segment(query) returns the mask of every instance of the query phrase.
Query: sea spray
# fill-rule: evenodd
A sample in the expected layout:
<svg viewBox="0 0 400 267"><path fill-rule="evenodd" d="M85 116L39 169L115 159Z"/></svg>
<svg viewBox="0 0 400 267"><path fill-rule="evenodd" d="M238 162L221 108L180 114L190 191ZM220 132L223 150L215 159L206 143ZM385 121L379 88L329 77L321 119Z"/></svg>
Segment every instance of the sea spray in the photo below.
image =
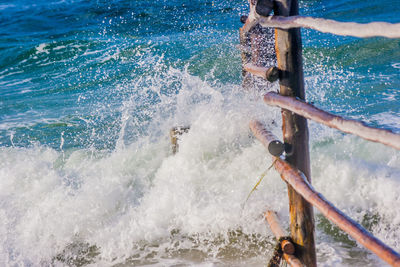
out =
<svg viewBox="0 0 400 267"><path fill-rule="evenodd" d="M235 47L238 42L239 17L247 11L246 1L194 2L114 1L107 3L76 1L37 1L33 4L18 0L14 3L1 5L0 76L0 265L44 266L48 265L135 266L146 265L161 266L264 266L271 254L275 241L261 215L267 209L275 209L286 228L288 221L287 186L272 169L242 209L242 205L260 175L273 162L264 147L253 138L248 128L249 119L258 119L281 138L281 117L279 108L268 108L259 98L262 92L244 92L241 87L240 55ZM364 120L371 125L398 131L399 40L339 38L303 29L305 77L308 101L339 115ZM313 185L331 201L385 242L399 250L399 214L398 210L399 152L381 145L367 142L309 122ZM318 261L320 266L382 266L380 261L316 212ZM358 1L349 5L344 1L301 2L301 13L305 15L363 22L378 20L398 22L399 6L385 1ZM168 135L170 128L184 125L192 128L180 138L180 152L172 156Z"/></svg>
<svg viewBox="0 0 400 267"><path fill-rule="evenodd" d="M69 254L92 248L93 252L86 255L88 262L144 264L162 262L171 257L177 262L210 262L226 265L242 262L251 262L255 265L262 265L272 248L272 237L263 221L261 214L268 208L276 210L283 220L287 220L286 186L275 172L270 172L242 212L242 204L261 172L271 164L270 157L261 144L252 138L247 125L250 118L260 119L279 136L279 110L265 106L260 100L256 101L238 90L226 95L219 94L220 87L212 87L182 71L181 82L186 87L166 103L179 102L177 111L169 115L163 123L150 122L147 134L136 141L114 150L80 149L65 150L65 160L61 152L41 146L26 148L2 148L1 170L3 178L1 189L3 215L7 217L2 246L7 249L8 264L22 262L34 264L69 261ZM398 215L395 210L385 209L386 205L395 205L398 199L394 190L399 180L398 152L387 153L387 148L381 145L373 144L311 124L313 183L326 197L387 242L395 241ZM325 260L345 265L352 262L352 251L364 251L348 245L346 235L329 234L330 224L317 214L317 234L324 243L318 255L331 255ZM180 151L175 155L171 154L167 128L176 122L190 123L191 130L180 138ZM155 110L165 110L161 101ZM71 250L72 243L81 250ZM393 239L387 239L388 233Z"/></svg>

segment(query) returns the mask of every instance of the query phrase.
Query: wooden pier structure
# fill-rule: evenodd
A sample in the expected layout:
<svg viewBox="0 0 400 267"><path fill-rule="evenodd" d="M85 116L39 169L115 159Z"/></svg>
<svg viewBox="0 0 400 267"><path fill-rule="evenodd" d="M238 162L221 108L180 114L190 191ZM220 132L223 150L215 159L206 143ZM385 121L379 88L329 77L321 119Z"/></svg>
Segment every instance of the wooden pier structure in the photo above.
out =
<svg viewBox="0 0 400 267"><path fill-rule="evenodd" d="M337 208L312 187L310 167L308 119L338 130L358 136L367 140L380 143L400 150L400 135L388 130L371 127L360 121L348 119L329 113L306 102L303 73L302 54L301 27L339 35L364 38L378 36L388 38L400 38L400 23L375 22L363 24L299 16L298 0L249 0L249 14L239 18L244 25L239 30L240 43L238 47L241 51L243 83L244 89L255 88L260 89L260 85L256 83L256 79L264 79L266 84L279 81L280 88L279 93L266 92L262 98L267 105L281 107L283 140L281 141L265 128L261 122L255 120L251 121L249 126L253 134L266 148L274 159L274 166L288 186L290 221L290 238L280 226L275 212L268 210L263 214L278 241L279 261L282 257L290 266L302 266L313 267L317 266L315 247L315 233L313 207L317 208L325 217L365 247L392 266L400 266L400 254L375 237L355 221L350 218ZM171 141L173 145L173 153L177 152L178 146L177 141L180 135L188 131L189 127L176 127L171 130ZM268 266L279 266L276 262L271 261ZM270 87L262 88L267 91Z"/></svg>
<svg viewBox="0 0 400 267"><path fill-rule="evenodd" d="M282 119L283 142L281 142L258 121L250 121L250 128L256 138L264 145L274 158L274 166L288 186L290 221L290 234L291 242L283 242L282 237L286 235L279 225L277 217L273 211L268 211L263 214L276 237L280 241L282 256L290 266L303 266L312 267L317 266L315 247L315 239L313 207L317 208L323 215L333 223L383 260L393 266L400 266L400 254L386 245L367 231L359 224L347 216L328 201L311 186L311 179L307 118L344 132L356 135L370 141L377 142L400 150L400 135L387 130L370 127L362 122L343 118L319 109L306 102L305 96L302 61L302 47L300 27L310 28L323 32L327 32L339 35L362 37L382 36L388 38L400 38L400 23L394 24L379 22L364 24L349 22L344 23L331 20L298 16L298 0L249 0L249 14L240 18L244 25L240 30L240 47L242 52L243 86L247 88L251 86L251 82L254 77L259 77L271 83L279 80L280 89L279 93L267 92L263 97L266 104L281 107ZM280 144L286 152L284 157L277 153L271 153L271 144ZM275 48L273 52L276 56L271 55L271 50L264 40L274 38ZM262 29L274 26L274 35L267 35ZM271 263L268 266L277 266Z"/></svg>

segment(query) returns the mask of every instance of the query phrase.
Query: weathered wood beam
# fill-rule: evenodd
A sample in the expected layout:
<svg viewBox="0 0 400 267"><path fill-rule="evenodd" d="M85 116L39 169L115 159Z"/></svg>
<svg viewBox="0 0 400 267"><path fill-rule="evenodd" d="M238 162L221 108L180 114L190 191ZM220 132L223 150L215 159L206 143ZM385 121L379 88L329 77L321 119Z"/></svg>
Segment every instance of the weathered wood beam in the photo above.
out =
<svg viewBox="0 0 400 267"><path fill-rule="evenodd" d="M300 28L287 30L275 29L275 48L277 57L278 67L280 71L280 94L293 96L301 99L305 99L302 59L302 48ZM296 254L300 260L308 267L316 267L315 241L314 236L314 220L313 209L311 205L289 185L288 187L290 218L290 226L291 236L296 245ZM287 160L306 175L307 179L311 184L311 178L309 148L309 142L307 120L287 110L282 110L282 127L284 143L289 150L287 151ZM297 0L280 0L275 2L274 7L274 14L281 16L291 16L298 15L298 4Z"/></svg>
<svg viewBox="0 0 400 267"><path fill-rule="evenodd" d="M350 36L362 38L375 37L400 38L400 23L375 22L365 23L345 22L341 22L329 19L300 16L298 14L282 15L275 13L276 16L268 16L272 1L264 0L259 1L260 2L266 2L259 6L255 5L251 6L249 15L243 30L246 32L251 30L255 25L259 24L264 27L272 27L284 29L297 28L307 28L316 30L321 32L344 36ZM275 3L280 6L287 7L287 3L281 0L277 0Z"/></svg>
<svg viewBox="0 0 400 267"><path fill-rule="evenodd" d="M283 229L280 224L275 212L271 211L265 211L264 216L277 240L278 240L282 237L288 236L287 235L287 234ZM293 267L301 267L304 265L293 255L295 251L295 248L293 244L293 243L287 240L284 240L281 244L282 251L284 252L283 255L284 258L289 265Z"/></svg>
<svg viewBox="0 0 400 267"><path fill-rule="evenodd" d="M267 149L271 155L275 156L279 156L283 154L284 150L285 150L284 145L276 136L269 131L266 130L261 123L255 120L250 121L250 128L255 135L258 136L263 136L262 141L263 139L265 143L262 144L267 148Z"/></svg>
<svg viewBox="0 0 400 267"><path fill-rule="evenodd" d="M264 95L264 100L267 104L280 107L295 113L308 119L310 119L327 126L333 128L356 135L370 141L378 142L397 149L400 150L400 134L396 134L389 130L375 128L365 125L365 123L358 121L349 119L345 119L339 116L327 112L317 108L312 105L293 97L283 96L273 92L270 92Z"/></svg>
<svg viewBox="0 0 400 267"><path fill-rule="evenodd" d="M244 70L256 76L260 77L269 81L270 82L274 82L278 80L279 78L279 69L275 67L270 67L268 68L264 67L260 67L249 63L244 65Z"/></svg>
<svg viewBox="0 0 400 267"><path fill-rule="evenodd" d="M187 133L189 131L190 127L184 126L180 126L176 127L173 127L170 131L170 137L172 148L172 153L175 154L178 152L179 146L178 142L179 138L183 133Z"/></svg>
<svg viewBox="0 0 400 267"><path fill-rule="evenodd" d="M251 56L250 39L247 32L244 31L243 28L240 28L239 30L239 34L240 44L239 49L241 50L242 68L242 76L245 77L246 73L246 72L243 67L246 64L251 60Z"/></svg>
<svg viewBox="0 0 400 267"><path fill-rule="evenodd" d="M312 187L303 173L282 159L276 157L276 160L274 164L275 169L281 174L281 178L286 182L307 201L319 210L323 215L365 247L370 250L387 263L393 266L400 266L400 254L395 251L386 245L381 241L372 235L356 222L344 214L332 204L326 200L323 196ZM261 134L263 131L261 129L252 132L255 136L262 144L266 144L268 141L265 136Z"/></svg>
<svg viewBox="0 0 400 267"><path fill-rule="evenodd" d="M365 247L370 250L387 263L393 266L400 266L400 254L395 251L378 239L372 235L356 222L343 213L327 200L309 184L304 174L280 158L278 158L274 165L276 170L281 174L282 179L292 186L292 187L310 203L320 211L323 215Z"/></svg>
<svg viewBox="0 0 400 267"><path fill-rule="evenodd" d="M316 30L321 32L344 36L350 36L362 38L375 37L400 38L400 23L373 22L369 23L341 22L329 19L299 16L282 17L280 16L260 16L255 22L264 27L275 27L283 29L296 28L307 28ZM250 25L253 22L249 22Z"/></svg>
<svg viewBox="0 0 400 267"><path fill-rule="evenodd" d="M256 81L253 76L249 75L248 72L244 66L250 63L254 66L261 67L270 67L275 65L276 59L274 48L274 36L272 28L263 28L259 25L255 24L253 26L249 17L254 15L256 8L262 10L263 14L269 14L272 10L272 0L260 0L256 1L252 0L250 3L250 9L249 16L243 16L241 17L241 21L245 23L239 31L240 33L240 42L242 50L242 62L243 88L254 90L252 89L264 90L265 86ZM274 71L270 74L273 74L277 71Z"/></svg>

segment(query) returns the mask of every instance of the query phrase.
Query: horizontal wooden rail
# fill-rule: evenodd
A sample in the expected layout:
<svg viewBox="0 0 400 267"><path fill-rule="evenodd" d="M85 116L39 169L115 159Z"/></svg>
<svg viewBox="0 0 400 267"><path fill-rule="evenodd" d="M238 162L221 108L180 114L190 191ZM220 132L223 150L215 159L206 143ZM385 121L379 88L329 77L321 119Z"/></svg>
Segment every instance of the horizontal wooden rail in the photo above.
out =
<svg viewBox="0 0 400 267"><path fill-rule="evenodd" d="M282 155L285 149L283 143L273 134L271 132L265 131L258 134L265 136L263 140L268 143L266 143L264 145L272 156L278 156ZM261 123L253 119L250 123L250 128L254 133L254 131L258 131L259 129L263 130L263 127Z"/></svg>
<svg viewBox="0 0 400 267"><path fill-rule="evenodd" d="M270 92L264 95L264 100L267 104L280 107L291 111L306 118L339 130L356 135L370 141L378 142L397 149L400 150L400 135L388 130L374 128L366 125L362 122L349 119L345 119L339 116L327 112L317 108L310 104L304 102L293 97L283 96L273 92Z"/></svg>
<svg viewBox="0 0 400 267"><path fill-rule="evenodd" d="M281 174L281 178L290 185L305 199L322 213L325 217L331 221L361 244L392 266L400 266L400 255L368 232L361 226L343 213L332 204L329 202L308 183L306 178L303 173L293 167L285 161L280 158L276 158L274 165L275 169ZM262 124L258 122L258 128L253 132L257 139L259 139L262 144L266 144L265 135L262 133L269 132L261 126Z"/></svg>
<svg viewBox="0 0 400 267"><path fill-rule="evenodd" d="M243 65L244 70L256 76L260 77L269 81L270 82L274 82L278 80L279 78L279 69L276 67L270 67L268 68L264 67L260 67L250 63Z"/></svg>
<svg viewBox="0 0 400 267"><path fill-rule="evenodd" d="M288 236L287 235L287 234L283 229L280 224L275 212L269 210L264 213L264 216L277 240L278 240L282 237ZM293 243L287 240L284 240L281 244L282 251L284 252L283 255L284 258L289 265L293 267L302 267L303 265L298 258L297 258L293 255L295 251L295 249Z"/></svg>
<svg viewBox="0 0 400 267"><path fill-rule="evenodd" d="M341 22L329 19L300 16L291 16L287 17L277 16L264 16L257 14L255 8L251 8L250 13L243 28L244 31L248 31L257 24L259 24L264 27L274 27L283 29L298 28L302 27L316 30L321 32L344 36L350 36L362 38L373 37L400 38L400 23L375 22L365 23L345 22Z"/></svg>
<svg viewBox="0 0 400 267"><path fill-rule="evenodd" d="M400 38L400 23L373 22L364 24L352 22L339 22L334 20L328 19L310 17L298 16L285 17L275 16L270 16L268 17L260 17L258 21L259 24L264 27L275 27L283 29L296 28L307 28L316 30L321 32L344 36L350 36L362 38L373 37Z"/></svg>

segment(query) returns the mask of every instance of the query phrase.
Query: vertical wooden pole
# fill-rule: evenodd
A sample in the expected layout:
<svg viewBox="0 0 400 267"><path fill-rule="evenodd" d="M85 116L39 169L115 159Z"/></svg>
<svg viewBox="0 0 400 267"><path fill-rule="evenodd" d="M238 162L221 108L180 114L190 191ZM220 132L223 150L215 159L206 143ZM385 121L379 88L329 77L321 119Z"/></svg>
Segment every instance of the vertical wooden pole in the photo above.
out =
<svg viewBox="0 0 400 267"><path fill-rule="evenodd" d="M187 133L189 131L190 127L185 126L187 127L177 126L179 127L175 127L170 130L170 137L172 148L172 153L175 154L177 153L179 148L179 143L178 145L179 138L183 133Z"/></svg>
<svg viewBox="0 0 400 267"><path fill-rule="evenodd" d="M280 94L287 96L293 96L304 100L305 96L302 63L302 57L300 28L287 30L275 29L275 48L277 55L278 68L281 70L280 85ZM314 219L312 206L298 194L288 185L291 236L296 246L296 255L306 266L311 267L316 266L315 242L314 237ZM287 145L289 150L287 161L304 173L311 184L311 178L308 139L308 128L306 119L291 112L283 109L282 112L283 126L282 126L284 141ZM277 0L274 9L275 15L284 16L289 16L298 15L298 4L297 0Z"/></svg>
<svg viewBox="0 0 400 267"><path fill-rule="evenodd" d="M255 26L247 32L244 30L245 26L239 30L240 34L240 43L242 48L245 48L245 51L242 51L242 67L246 64L251 62L254 66L265 67L270 67L276 65L276 58L274 48L274 37L273 28L264 28L257 24L256 26ZM242 70L243 80L243 87L248 90L255 89L259 90L263 90L269 85L265 83L257 84L257 79L251 75L243 68ZM257 0L250 0L250 9L257 4ZM242 22L248 23L247 19L245 20L243 16ZM272 6L272 0L271 3Z"/></svg>
<svg viewBox="0 0 400 267"><path fill-rule="evenodd" d="M241 28L239 30L239 34L241 49L242 49L241 54L242 63L242 67L246 64L251 60L250 45L250 40L248 34L243 30L245 29ZM242 68L242 75L244 78L247 72ZM241 21L243 18L244 22L247 20L247 16L242 16Z"/></svg>

